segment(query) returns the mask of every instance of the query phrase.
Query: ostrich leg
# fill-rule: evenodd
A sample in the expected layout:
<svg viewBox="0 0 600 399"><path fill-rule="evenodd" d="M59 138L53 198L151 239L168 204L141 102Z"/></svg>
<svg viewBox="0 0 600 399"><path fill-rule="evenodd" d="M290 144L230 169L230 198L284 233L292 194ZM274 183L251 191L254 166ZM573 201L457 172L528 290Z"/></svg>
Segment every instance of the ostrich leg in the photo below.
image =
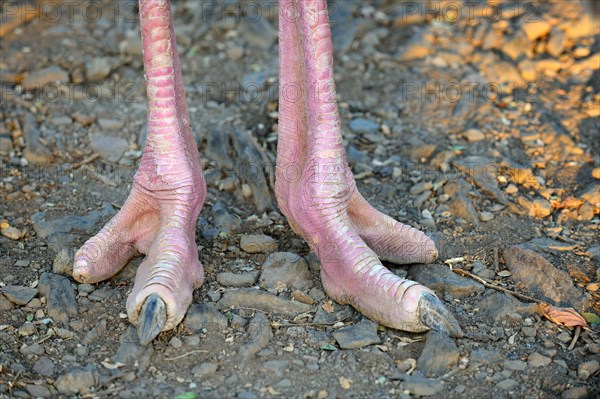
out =
<svg viewBox="0 0 600 399"><path fill-rule="evenodd" d="M195 235L197 218L204 202L206 186L202 173L198 151L192 135L186 104L169 2L165 0L140 0L140 12L144 67L147 84L148 110L148 130L145 148L128 198L120 211L108 222L98 234L87 241L75 255L73 275L78 282L93 283L109 278L116 273L136 254L142 253L147 255L137 271L134 287L127 301L127 311L130 321L137 326L141 344L149 344L160 331L174 328L183 318L192 300L192 290L203 283L203 268L199 261Z"/></svg>
<svg viewBox="0 0 600 399"><path fill-rule="evenodd" d="M296 232L304 237L321 261L321 277L326 292L340 304L350 304L365 315L386 326L403 330L417 332L433 329L443 331L454 336L462 336L460 326L431 290L415 282L398 277L383 266L378 258L398 263L425 263L434 261L438 255L434 243L420 231L400 223L373 208L359 193L345 157L333 77L333 51L326 4L326 0L280 0L280 76L279 136L276 175L276 195L281 209Z"/></svg>

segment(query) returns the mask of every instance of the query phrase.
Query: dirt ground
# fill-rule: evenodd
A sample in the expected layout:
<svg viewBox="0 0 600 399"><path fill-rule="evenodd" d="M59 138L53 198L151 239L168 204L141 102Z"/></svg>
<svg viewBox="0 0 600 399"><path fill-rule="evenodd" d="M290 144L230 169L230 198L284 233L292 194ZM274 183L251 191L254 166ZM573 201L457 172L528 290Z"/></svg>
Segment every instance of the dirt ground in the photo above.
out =
<svg viewBox="0 0 600 399"><path fill-rule="evenodd" d="M441 256L434 265L387 266L433 288L459 320L466 337L448 342L429 334L406 333L374 325L349 307L330 302L319 280L319 265L303 240L294 234L276 206L271 188L277 141L278 58L276 1L176 1L173 9L187 98L209 190L196 232L206 276L204 285L194 293L194 305L183 325L161 335L149 348L140 347L124 312L139 256L116 277L93 286L75 283L68 271L74 252L114 214L126 198L144 143L146 103L136 2L126 1L51 1L2 3L0 44L0 397L358 398L465 397L492 398L591 398L600 396L600 318L600 23L593 5L574 1L475 3L450 2L340 1L330 4L338 95L349 160L360 190L373 205L402 222L423 229L437 241ZM264 285L266 250L255 254L240 248L240 238L262 233L275 239L277 251L299 254L303 280L292 272L288 284ZM557 325L536 313L536 300L575 309L590 322L586 329ZM252 289L225 282L224 271L253 276ZM246 303L242 293L270 295L267 302ZM480 277L480 282L451 272L449 265ZM295 310L285 311L275 305L277 297ZM516 294L506 294L488 285L502 287Z"/></svg>

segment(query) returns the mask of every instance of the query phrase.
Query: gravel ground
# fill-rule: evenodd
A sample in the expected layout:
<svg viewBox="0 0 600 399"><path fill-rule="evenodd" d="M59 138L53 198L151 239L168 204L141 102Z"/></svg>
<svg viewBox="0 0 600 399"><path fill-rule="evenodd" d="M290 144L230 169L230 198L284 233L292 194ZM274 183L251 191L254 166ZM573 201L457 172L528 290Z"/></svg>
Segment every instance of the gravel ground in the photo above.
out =
<svg viewBox="0 0 600 399"><path fill-rule="evenodd" d="M600 300L600 32L597 9L588 3L557 1L478 6L456 2L411 2L380 1L339 1L330 5L339 101L349 161L361 191L375 206L405 223L424 229L437 241L442 256L434 265L387 266L434 289L458 318L466 337L453 341L436 334L411 334L385 328L327 297L319 280L319 262L277 209L271 187L277 140L278 47L276 2L177 2L173 8L190 113L210 192L198 223L197 241L207 277L183 323L143 348L123 312L139 257L112 279L98 284L77 284L70 276L73 253L113 215L125 200L144 143L146 106L136 3L130 1L62 2L3 3L0 50L0 397L48 397L313 398L409 398L413 397L544 398L591 398L600 396ZM538 313L538 301L575 309L590 322L587 328L570 328L552 322ZM475 279L454 273L449 266L469 272Z"/></svg>

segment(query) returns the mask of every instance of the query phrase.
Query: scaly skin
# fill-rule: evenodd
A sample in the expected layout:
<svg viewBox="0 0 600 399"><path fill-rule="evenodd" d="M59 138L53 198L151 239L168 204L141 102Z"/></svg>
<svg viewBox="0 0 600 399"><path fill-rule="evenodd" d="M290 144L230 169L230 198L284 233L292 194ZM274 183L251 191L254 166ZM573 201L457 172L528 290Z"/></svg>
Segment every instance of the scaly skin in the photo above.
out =
<svg viewBox="0 0 600 399"><path fill-rule="evenodd" d="M198 152L193 138L184 93L169 3L165 0L140 0L140 13L145 73L147 83L148 111L148 134L139 169L135 175L132 190L123 207L98 234L87 241L75 255L73 277L80 282L94 283L108 278L117 272L138 252L147 256L138 269L133 290L127 301L127 311L131 322L142 327L138 330L142 343L148 343L162 330L172 329L182 320L192 300L192 290L201 285L203 280L203 268L199 261L195 235L196 222L206 194L206 185L202 174ZM140 312L148 296L153 298L151 306L144 306L149 312Z"/></svg>
<svg viewBox="0 0 600 399"><path fill-rule="evenodd" d="M455 336L462 336L458 323L429 289L412 281L400 278L383 266L378 257L398 263L428 263L437 259L437 251L432 240L416 229L402 224L374 209L359 193L345 157L333 77L333 49L325 0L305 0L297 2L282 0L280 4L280 80L279 137L276 176L276 195L281 209L296 232L304 237L321 261L321 277L326 292L339 303L352 305L362 313L384 325L407 331L420 332L432 328L445 331Z"/></svg>
<svg viewBox="0 0 600 399"><path fill-rule="evenodd" d="M377 256L398 263L432 262L438 255L432 241L419 231L399 223L371 207L358 192L345 158L335 95L331 38L325 0L297 2L282 0L280 4L280 51L281 61L280 126L278 150L276 192L279 204L295 231L304 237L320 258L323 284L328 294L340 303L349 303L366 315L387 326L410 331L423 331L429 328L444 330L455 336L461 336L460 327L431 291L417 283L399 278L382 266ZM148 344L159 332L173 328L182 320L192 300L192 290L202 284L203 274L195 241L195 225L207 191L192 133L186 105L169 4L167 0L140 0L140 14L148 99L148 136L139 168L135 176L131 193L122 208L97 235L88 240L75 255L73 275L78 282L94 283L106 279L118 272L135 254L147 254L137 273L133 289L127 301L129 320L137 325L141 344Z"/></svg>

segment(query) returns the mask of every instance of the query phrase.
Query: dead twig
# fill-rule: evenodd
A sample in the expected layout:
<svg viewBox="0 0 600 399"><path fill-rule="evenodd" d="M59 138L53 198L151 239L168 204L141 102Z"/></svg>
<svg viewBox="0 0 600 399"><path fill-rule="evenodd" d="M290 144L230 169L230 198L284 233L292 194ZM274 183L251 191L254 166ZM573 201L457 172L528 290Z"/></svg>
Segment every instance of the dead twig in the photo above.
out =
<svg viewBox="0 0 600 399"><path fill-rule="evenodd" d="M510 294L518 298L530 302L539 303L543 302L537 299L508 289L494 284L485 279L468 272L464 270L459 268L451 267L450 269L454 272L465 277L468 277L484 285L485 287L490 288Z"/></svg>
<svg viewBox="0 0 600 399"><path fill-rule="evenodd" d="M197 353L207 353L210 351L204 350L192 350L194 351L187 352L181 355L175 357L169 358L165 358L165 360L170 361L177 360L192 354Z"/></svg>
<svg viewBox="0 0 600 399"><path fill-rule="evenodd" d="M577 326L575 329L575 333L573 339L570 344L568 348L569 351L573 350L579 338L581 330L581 327Z"/></svg>
<svg viewBox="0 0 600 399"><path fill-rule="evenodd" d="M94 153L81 161L73 164L69 170L72 170L77 169L84 165L88 164L92 162L100 157L100 154L98 153Z"/></svg>

